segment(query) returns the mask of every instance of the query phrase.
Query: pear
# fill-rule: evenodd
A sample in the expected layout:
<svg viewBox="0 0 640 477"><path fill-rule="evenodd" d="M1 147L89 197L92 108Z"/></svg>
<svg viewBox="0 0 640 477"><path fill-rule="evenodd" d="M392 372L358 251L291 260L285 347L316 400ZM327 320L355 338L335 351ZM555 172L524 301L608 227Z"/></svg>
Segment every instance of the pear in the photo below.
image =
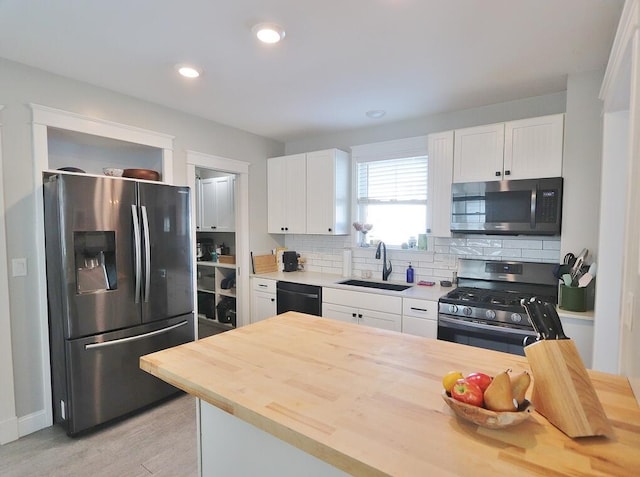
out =
<svg viewBox="0 0 640 477"><path fill-rule="evenodd" d="M518 406L522 405L525 399L525 395L530 385L531 381L530 375L527 371L523 371L523 372L517 375L511 377L511 385L514 399L517 401Z"/></svg>
<svg viewBox="0 0 640 477"><path fill-rule="evenodd" d="M494 411L516 411L517 407L517 403L515 402L511 385L511 381L508 372L504 371L496 375L485 391L484 394L484 402L487 409Z"/></svg>

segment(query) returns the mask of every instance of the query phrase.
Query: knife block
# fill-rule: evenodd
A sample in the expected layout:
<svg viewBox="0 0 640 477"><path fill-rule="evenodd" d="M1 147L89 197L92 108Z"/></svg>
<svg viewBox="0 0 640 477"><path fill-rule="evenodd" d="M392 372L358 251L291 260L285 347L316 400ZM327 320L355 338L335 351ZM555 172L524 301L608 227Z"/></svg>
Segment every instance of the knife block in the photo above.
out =
<svg viewBox="0 0 640 477"><path fill-rule="evenodd" d="M602 435L612 436L612 429L573 341L569 339L561 340L541 340L525 347L524 351L529 363L534 380L531 400L536 410L555 426L571 438Z"/></svg>

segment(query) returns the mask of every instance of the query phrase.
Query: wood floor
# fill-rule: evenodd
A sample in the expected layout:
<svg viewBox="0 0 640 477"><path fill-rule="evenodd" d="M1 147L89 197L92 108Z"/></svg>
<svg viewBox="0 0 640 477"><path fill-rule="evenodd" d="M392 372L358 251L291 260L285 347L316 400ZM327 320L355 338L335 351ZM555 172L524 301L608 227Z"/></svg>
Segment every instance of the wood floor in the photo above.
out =
<svg viewBox="0 0 640 477"><path fill-rule="evenodd" d="M0 447L0 477L45 477L145 477L152 476L175 477L193 477L197 475L196 425L196 399L188 395L181 395L154 408L89 434L75 438L69 438L60 425L47 428Z"/></svg>

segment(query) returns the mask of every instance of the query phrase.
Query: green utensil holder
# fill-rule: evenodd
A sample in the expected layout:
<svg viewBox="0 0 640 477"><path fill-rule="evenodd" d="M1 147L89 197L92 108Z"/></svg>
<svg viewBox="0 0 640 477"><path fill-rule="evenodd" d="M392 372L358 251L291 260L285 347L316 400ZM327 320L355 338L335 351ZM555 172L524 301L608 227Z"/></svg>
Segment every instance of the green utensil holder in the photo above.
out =
<svg viewBox="0 0 640 477"><path fill-rule="evenodd" d="M568 287L565 285L561 284L559 291L559 308L569 311L583 312L593 309L594 288L593 281L587 287Z"/></svg>

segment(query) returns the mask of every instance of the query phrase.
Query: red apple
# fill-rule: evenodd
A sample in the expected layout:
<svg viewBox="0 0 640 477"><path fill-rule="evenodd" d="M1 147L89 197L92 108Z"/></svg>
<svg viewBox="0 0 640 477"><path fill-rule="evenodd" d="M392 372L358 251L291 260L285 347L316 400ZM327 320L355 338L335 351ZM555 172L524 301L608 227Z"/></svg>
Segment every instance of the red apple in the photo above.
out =
<svg viewBox="0 0 640 477"><path fill-rule="evenodd" d="M481 389L483 393L487 388L491 382L493 378L485 373L475 372L468 375L465 379L469 382L476 384Z"/></svg>
<svg viewBox="0 0 640 477"><path fill-rule="evenodd" d="M458 379L451 390L451 395L454 399L472 405L481 407L483 404L483 392L478 385L465 379Z"/></svg>

